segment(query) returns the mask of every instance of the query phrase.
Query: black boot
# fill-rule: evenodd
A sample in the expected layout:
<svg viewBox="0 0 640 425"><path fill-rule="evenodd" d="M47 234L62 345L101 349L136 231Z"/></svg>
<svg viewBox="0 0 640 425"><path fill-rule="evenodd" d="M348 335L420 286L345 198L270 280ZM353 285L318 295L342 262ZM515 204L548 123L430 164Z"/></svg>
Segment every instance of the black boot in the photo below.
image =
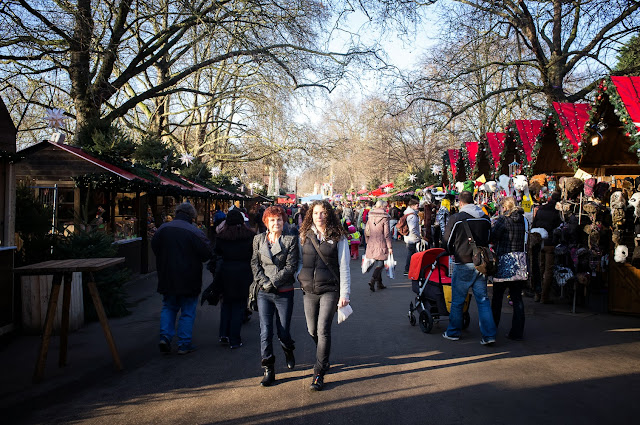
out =
<svg viewBox="0 0 640 425"><path fill-rule="evenodd" d="M377 289L379 290L386 289L386 287L387 286L383 285L382 280L380 277L377 281Z"/></svg>
<svg viewBox="0 0 640 425"><path fill-rule="evenodd" d="M294 351L295 347L289 348L291 349L283 347L283 350L285 355L285 359L287 366L287 368L291 370L295 368L295 362Z"/></svg>
<svg viewBox="0 0 640 425"><path fill-rule="evenodd" d="M275 355L270 357L262 360L262 366L264 370L264 376L260 384L262 386L267 387L272 385L275 381L275 372L274 368L275 360Z"/></svg>
<svg viewBox="0 0 640 425"><path fill-rule="evenodd" d="M371 292L375 292L375 280L372 278L369 283L370 290Z"/></svg>

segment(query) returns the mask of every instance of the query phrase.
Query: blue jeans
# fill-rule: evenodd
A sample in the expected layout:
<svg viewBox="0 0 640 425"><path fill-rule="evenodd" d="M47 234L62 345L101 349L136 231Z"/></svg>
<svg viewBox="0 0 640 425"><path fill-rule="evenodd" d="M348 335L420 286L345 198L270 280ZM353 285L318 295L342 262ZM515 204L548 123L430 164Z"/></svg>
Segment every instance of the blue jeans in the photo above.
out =
<svg viewBox="0 0 640 425"><path fill-rule="evenodd" d="M261 356L263 360L273 356L273 324L275 315L276 329L277 335L283 348L294 350L294 341L291 337L290 330L290 326L293 309L294 291L290 291L279 293L270 293L260 290L258 293L258 310L260 322Z"/></svg>
<svg viewBox="0 0 640 425"><path fill-rule="evenodd" d="M495 339L496 333L496 326L494 322L490 301L487 295L487 284L486 277L478 272L475 268L473 263L464 263L466 264L455 263L453 268L452 279L452 297L447 335L452 336L460 336L462 325L463 307L465 299L469 289L472 288L473 294L476 300L478 310L480 331L484 339Z"/></svg>
<svg viewBox="0 0 640 425"><path fill-rule="evenodd" d="M178 339L178 346L185 346L191 344L192 339L193 327L195 319L198 300L198 296L190 297L186 296L168 295L163 295L163 305L160 319L160 336L171 341L175 333L175 324L178 311L180 311L180 317L178 323L177 335Z"/></svg>
<svg viewBox="0 0 640 425"><path fill-rule="evenodd" d="M406 243L407 251L408 251L404 272L407 273L409 272L410 264L412 255L416 253L416 248L417 242L408 242L410 243Z"/></svg>
<svg viewBox="0 0 640 425"><path fill-rule="evenodd" d="M307 324L308 332L316 344L316 361L314 367L314 374L324 375L329 370L330 366L329 360L331 345L331 328L334 316L337 310L337 306L339 299L339 292L328 292L318 295L317 294L305 293L303 298L305 315Z"/></svg>
<svg viewBox="0 0 640 425"><path fill-rule="evenodd" d="M236 301L226 301L223 298L220 315L220 320L219 337L228 337L231 346L237 345L241 343L241 337L240 332L246 306L246 301L242 300Z"/></svg>

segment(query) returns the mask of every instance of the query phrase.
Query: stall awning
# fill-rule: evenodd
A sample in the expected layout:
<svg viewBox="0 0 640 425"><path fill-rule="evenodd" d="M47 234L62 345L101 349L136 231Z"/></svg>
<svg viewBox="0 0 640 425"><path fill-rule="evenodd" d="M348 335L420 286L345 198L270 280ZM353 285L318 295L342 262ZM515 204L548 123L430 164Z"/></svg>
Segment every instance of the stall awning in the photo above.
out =
<svg viewBox="0 0 640 425"><path fill-rule="evenodd" d="M522 148L526 156L528 162L532 162L532 154L537 138L541 131L542 127L542 120L514 120L518 135L522 144Z"/></svg>
<svg viewBox="0 0 640 425"><path fill-rule="evenodd" d="M464 147L466 151L466 156L471 172L475 169L476 165L477 157L479 149L479 143L476 141L471 141L467 142L464 142ZM468 176L466 177L470 178L473 176Z"/></svg>
<svg viewBox="0 0 640 425"><path fill-rule="evenodd" d="M640 136L640 76L624 77L612 76L611 79L630 117L638 132Z"/></svg>
<svg viewBox="0 0 640 425"><path fill-rule="evenodd" d="M454 180L455 183L458 170L457 165L460 158L460 150L458 149L449 149L447 151L449 162L449 169L451 174L452 180L453 182Z"/></svg>
<svg viewBox="0 0 640 425"><path fill-rule="evenodd" d="M559 122L562 127L564 137L570 144L572 150L565 148L568 154L575 154L579 149L579 142L580 144L585 130L585 125L589 119L589 112L591 109L591 104L575 103L565 103L553 102L553 107L557 115Z"/></svg>
<svg viewBox="0 0 640 425"><path fill-rule="evenodd" d="M493 168L497 170L500 168L500 163L501 153L504 148L504 142L506 135L505 133L486 133L486 137L489 148L491 153L491 157L493 160Z"/></svg>

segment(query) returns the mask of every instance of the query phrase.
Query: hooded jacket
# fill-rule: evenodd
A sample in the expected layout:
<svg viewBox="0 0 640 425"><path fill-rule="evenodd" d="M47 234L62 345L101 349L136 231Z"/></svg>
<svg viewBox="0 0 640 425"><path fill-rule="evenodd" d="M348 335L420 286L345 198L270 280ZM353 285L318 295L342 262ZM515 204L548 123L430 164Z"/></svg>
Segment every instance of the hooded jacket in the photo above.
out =
<svg viewBox="0 0 640 425"><path fill-rule="evenodd" d="M369 231L369 235L367 239L367 243L365 255L369 258L376 260L386 260L392 245L391 236L389 228L389 215L381 208L376 208L370 211L368 221L366 227Z"/></svg>
<svg viewBox="0 0 640 425"><path fill-rule="evenodd" d="M452 215L447 224L443 240L445 242L447 251L454 256L456 263L472 263L473 251L462 221L467 220L474 239L477 246L488 246L491 232L491 223L488 217L479 206L472 204L468 204L463 206L458 213Z"/></svg>
<svg viewBox="0 0 640 425"><path fill-rule="evenodd" d="M419 218L416 210L412 209L410 206L405 209L404 215L407 215L406 221L409 228L409 235L404 236L404 243L415 243L420 242L421 239Z"/></svg>

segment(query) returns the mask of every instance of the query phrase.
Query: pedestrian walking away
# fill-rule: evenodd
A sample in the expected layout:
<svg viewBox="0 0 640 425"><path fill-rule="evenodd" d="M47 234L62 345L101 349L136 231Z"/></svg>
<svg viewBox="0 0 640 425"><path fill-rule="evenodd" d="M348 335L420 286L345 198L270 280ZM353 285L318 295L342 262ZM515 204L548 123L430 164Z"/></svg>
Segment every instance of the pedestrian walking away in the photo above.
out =
<svg viewBox="0 0 640 425"><path fill-rule="evenodd" d="M404 212L409 231L408 235L404 236L404 241L407 248L407 256L403 275L408 276L411 258L412 255L416 253L416 245L421 239L419 219L417 213L419 202L417 199L410 199L408 205Z"/></svg>
<svg viewBox="0 0 640 425"><path fill-rule="evenodd" d="M219 343L234 349L242 346L241 333L241 328L244 317L249 290L253 277L251 266L252 250L252 245L255 232L245 225L244 216L237 208L230 210L217 237L214 251L217 257L216 265L221 269L215 271L217 283L222 286L222 302L220 314Z"/></svg>
<svg viewBox="0 0 640 425"><path fill-rule="evenodd" d="M513 197L504 197L500 203L500 215L493 225L491 232L491 241L494 245L498 261L498 271L493 283L493 294L491 305L494 321L497 328L500 322L504 293L508 288L513 309L513 316L511 328L506 337L515 340L522 340L525 322L524 305L522 294L526 281L518 278L526 272L526 262L519 264L511 260L517 258L525 259L527 223L522 211L518 208ZM509 279L498 281L497 275L502 279Z"/></svg>
<svg viewBox="0 0 640 425"><path fill-rule="evenodd" d="M458 340L461 334L463 315L463 306L468 290L472 289L478 309L480 330L482 335L481 344L488 345L495 343L496 329L487 292L487 277L476 270L473 261L473 251L463 221L467 222L477 246L488 247L490 238L491 224L488 216L484 213L480 207L474 204L473 195L467 191L462 191L459 196L460 211L451 216L446 227L444 238L447 251L454 256L455 261L452 275L452 298L448 328L443 334L444 339Z"/></svg>
<svg viewBox="0 0 640 425"><path fill-rule="evenodd" d="M203 232L193 224L196 217L196 209L189 203L182 203L175 208L175 219L160 226L151 240L152 249L156 257L156 262L158 281L158 291L163 297L163 303L160 320L160 334L159 347L161 352L168 354L171 350L171 342L175 334L176 320L179 311L180 313L177 332L178 342L178 354L186 354L195 350L192 340L193 327L195 319L198 298L202 285L202 264L207 261L213 267L213 254L210 242Z"/></svg>
<svg viewBox="0 0 640 425"><path fill-rule="evenodd" d="M268 232L255 235L253 242L253 254L251 262L254 279L260 288L257 301L260 322L261 364L263 371L263 378L259 385L270 386L275 382L275 356L273 350L273 329L275 320L277 335L284 352L287 367L292 370L295 366L295 342L292 338L290 328L293 309L295 274L298 263L299 250L297 236L283 234L285 215L283 208L272 206L264 211L263 220Z"/></svg>
<svg viewBox="0 0 640 425"><path fill-rule="evenodd" d="M368 234L369 242L367 245L365 254L367 258L375 259L373 274L369 284L370 289L373 293L377 287L379 290L387 288L382 282L382 272L384 268L384 262L392 252L392 243L389 222L390 216L384 211L387 205L386 201L378 200L374 209L369 212L369 219L365 229Z"/></svg>
<svg viewBox="0 0 640 425"><path fill-rule="evenodd" d="M328 202L314 200L300 230L300 252L298 276L304 295L304 309L308 331L316 345L316 359L313 371L313 378L310 387L311 391L321 391L324 387L324 376L330 367L331 329L336 307L346 307L350 302L350 260L348 243L345 231Z"/></svg>

